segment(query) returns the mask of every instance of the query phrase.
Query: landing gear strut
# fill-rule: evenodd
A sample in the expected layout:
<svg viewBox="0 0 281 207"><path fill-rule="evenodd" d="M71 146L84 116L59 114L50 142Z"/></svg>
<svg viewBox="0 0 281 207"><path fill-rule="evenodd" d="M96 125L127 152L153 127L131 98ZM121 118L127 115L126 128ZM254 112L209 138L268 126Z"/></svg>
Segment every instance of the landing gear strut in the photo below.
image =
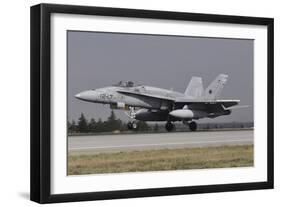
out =
<svg viewBox="0 0 281 207"><path fill-rule="evenodd" d="M170 122L167 122L165 126L166 130L169 132L173 130L174 128L174 124Z"/></svg>
<svg viewBox="0 0 281 207"><path fill-rule="evenodd" d="M125 114L129 117L129 121L127 125L127 126L129 130L134 130L138 128L136 127L138 127L135 119L135 115L136 113L134 107L129 107L129 111L130 110L128 114L127 113Z"/></svg>
<svg viewBox="0 0 281 207"><path fill-rule="evenodd" d="M189 127L191 131L196 131L197 129L197 123L193 121L189 123Z"/></svg>

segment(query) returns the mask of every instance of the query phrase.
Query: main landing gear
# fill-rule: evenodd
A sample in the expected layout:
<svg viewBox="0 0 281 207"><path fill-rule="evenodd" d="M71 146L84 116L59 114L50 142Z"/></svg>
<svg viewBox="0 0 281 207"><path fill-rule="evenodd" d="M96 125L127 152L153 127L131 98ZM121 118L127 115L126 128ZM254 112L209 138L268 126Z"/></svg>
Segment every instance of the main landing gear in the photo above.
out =
<svg viewBox="0 0 281 207"><path fill-rule="evenodd" d="M196 131L197 129L197 123L193 121L189 123L189 127L191 131Z"/></svg>
<svg viewBox="0 0 281 207"><path fill-rule="evenodd" d="M190 130L192 131L196 131L197 129L197 123L193 121L191 122L184 122L184 124L189 125ZM165 126L165 127L168 132L172 131L175 127L175 125L171 122L167 122Z"/></svg>
<svg viewBox="0 0 281 207"><path fill-rule="evenodd" d="M193 121L189 122L187 121L183 121L183 124L188 125L191 131L196 131L197 129L197 123Z"/></svg>
<svg viewBox="0 0 281 207"><path fill-rule="evenodd" d="M167 122L165 126L166 130L169 132L173 130L174 128L175 127L173 123L169 122Z"/></svg>

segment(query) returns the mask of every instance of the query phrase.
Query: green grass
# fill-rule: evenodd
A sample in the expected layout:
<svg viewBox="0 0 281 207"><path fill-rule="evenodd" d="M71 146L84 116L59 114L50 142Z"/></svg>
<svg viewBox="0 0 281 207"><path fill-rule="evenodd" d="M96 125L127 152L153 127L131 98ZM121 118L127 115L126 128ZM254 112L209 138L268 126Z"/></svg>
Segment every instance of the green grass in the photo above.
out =
<svg viewBox="0 0 281 207"><path fill-rule="evenodd" d="M239 145L235 146L225 146L215 147L195 148L173 149L150 150L125 152L90 154L84 154L80 155L74 154L69 154L68 161L68 175L94 174L97 173L110 173L133 172L155 171L172 170L194 169L213 168L240 167L253 166L253 145Z"/></svg>

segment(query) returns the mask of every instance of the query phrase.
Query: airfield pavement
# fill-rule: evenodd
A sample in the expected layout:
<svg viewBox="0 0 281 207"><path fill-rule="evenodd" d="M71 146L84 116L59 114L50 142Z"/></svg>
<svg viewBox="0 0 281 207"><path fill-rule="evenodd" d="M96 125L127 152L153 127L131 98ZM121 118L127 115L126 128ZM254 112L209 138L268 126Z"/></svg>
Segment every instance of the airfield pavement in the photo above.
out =
<svg viewBox="0 0 281 207"><path fill-rule="evenodd" d="M157 133L143 134L125 134L103 135L79 136L68 136L68 149L71 154L97 153L106 152L131 151L138 150L165 149L187 148L200 147L218 146L231 145L246 145L253 144L254 140L253 138L254 134L254 130L236 130L232 131L208 131L186 132Z"/></svg>

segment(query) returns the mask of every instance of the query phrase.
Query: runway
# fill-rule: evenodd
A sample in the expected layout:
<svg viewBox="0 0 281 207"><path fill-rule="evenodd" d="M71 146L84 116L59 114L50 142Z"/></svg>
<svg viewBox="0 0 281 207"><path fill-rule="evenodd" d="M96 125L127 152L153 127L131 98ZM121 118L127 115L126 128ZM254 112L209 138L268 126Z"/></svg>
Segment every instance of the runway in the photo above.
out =
<svg viewBox="0 0 281 207"><path fill-rule="evenodd" d="M202 147L214 146L231 145L238 145L253 144L253 130L243 130L239 131L238 130L234 131L215 131L193 132L160 133L142 134L129 134L107 135L81 136L68 136L68 146L69 152L74 153L94 153L107 152L130 151L135 150L158 149L168 149L181 148Z"/></svg>

